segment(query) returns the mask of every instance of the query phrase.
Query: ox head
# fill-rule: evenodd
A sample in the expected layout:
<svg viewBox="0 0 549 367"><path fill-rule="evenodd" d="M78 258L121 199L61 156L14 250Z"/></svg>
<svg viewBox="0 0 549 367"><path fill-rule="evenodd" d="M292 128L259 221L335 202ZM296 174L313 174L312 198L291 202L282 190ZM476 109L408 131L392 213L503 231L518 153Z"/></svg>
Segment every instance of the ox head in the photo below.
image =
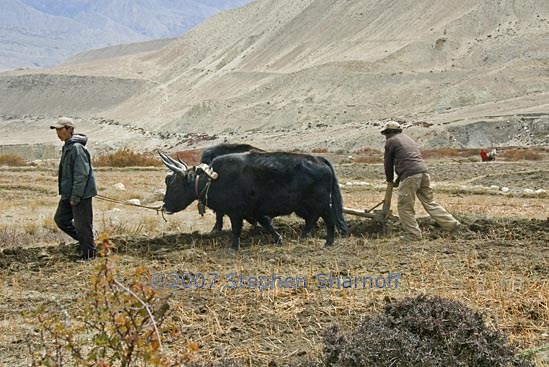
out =
<svg viewBox="0 0 549 367"><path fill-rule="evenodd" d="M179 160L177 161L163 153L159 152L162 162L172 171L165 177L166 187L166 191L164 197L162 210L167 214L172 214L184 209L196 199L195 192L192 181L189 180L189 173L187 165L183 162Z"/></svg>

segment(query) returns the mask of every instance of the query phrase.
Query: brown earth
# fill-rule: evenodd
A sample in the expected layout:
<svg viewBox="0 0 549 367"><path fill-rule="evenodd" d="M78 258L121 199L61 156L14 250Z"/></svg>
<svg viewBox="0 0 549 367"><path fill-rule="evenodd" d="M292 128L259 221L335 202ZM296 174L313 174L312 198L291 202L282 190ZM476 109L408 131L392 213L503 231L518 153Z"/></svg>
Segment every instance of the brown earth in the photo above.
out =
<svg viewBox="0 0 549 367"><path fill-rule="evenodd" d="M404 6L399 2L294 0L261 0L241 9L218 15L160 50L110 58L89 56L88 61L46 70L26 70L0 74L0 148L32 159L57 158L50 145L60 146L48 125L61 114L78 117L78 131L90 135L89 149L95 154L127 146L135 150L183 150L224 141L250 143L265 149L294 149L326 151L336 165L346 208L370 208L382 200L384 183L381 164L362 165L356 151L365 148L382 149L384 143L378 129L388 118L397 118L423 147L546 146L548 141L547 66L549 3L543 0L511 1L414 1ZM464 230L453 238L442 232L418 209L426 239L417 243L398 243L399 228L395 223L386 237L371 220L347 216L351 229L350 238L338 238L335 247L325 249L321 225L311 239L298 238L302 221L293 217L275 219L286 243L278 247L258 228L245 227L241 252L228 251L229 234L209 235L215 217L209 212L199 217L194 206L163 221L155 211L95 200L95 231L112 239L120 256L115 265L121 274L142 265L149 273L219 273L220 281L211 289L159 291L157 296L168 301L183 339L168 346L168 353L189 353L189 344L199 348L189 354L196 362L235 358L250 366L293 363L305 359L319 360L322 348L321 332L334 322L349 330L388 301L424 293L456 299L486 313L488 324L506 331L512 344L524 352L549 345L548 221L547 200L548 160L481 163L474 157L429 161L434 180L437 200L464 223ZM28 365L26 338L36 338L37 322L20 315L43 304L72 313L83 299L95 267L75 263L74 246L56 228L51 217L57 203L55 161L22 168L0 168L0 361L9 366ZM164 168L117 169L101 168L96 173L101 195L121 200L136 199L152 207L162 199ZM316 289L314 279L318 272L352 276L402 274L398 289ZM308 278L308 289L228 289L224 276L232 272L248 276L271 274ZM125 192L113 187L123 182Z"/></svg>
<svg viewBox="0 0 549 367"><path fill-rule="evenodd" d="M319 360L322 348L322 331L335 322L347 331L357 325L363 317L379 312L386 302L423 293L456 299L485 313L489 325L500 328L509 335L511 343L522 351L549 344L549 265L549 226L546 194L525 195L475 187L477 182L511 186L547 189L546 177L549 169L547 162L492 162L488 164L457 159L429 162L436 186L436 199L464 223L464 230L453 237L443 232L418 208L420 223L426 239L416 243L398 242L399 226L394 222L386 236L374 221L346 215L351 231L350 238L338 238L332 248L323 248L325 230L321 223L310 239L299 239L302 221L294 216L274 219L286 242L281 246L274 246L270 237L260 229L245 225L241 249L237 254L229 250L230 234L226 231L220 235L208 234L214 223L214 215L208 211L204 217L199 216L194 206L167 218L165 223L155 211L95 200L95 230L107 234L117 248L119 259L113 263L121 274L142 265L149 273L217 273L220 277L211 289L160 290L157 295L172 304L173 316L185 340L167 345L169 353L188 353L194 361L216 361L232 357L250 366L265 365L272 361L281 366L308 359ZM75 264L75 248L50 220L56 204L55 169L53 165L33 168L4 168L0 177L0 191L4 199L0 205L0 278L1 284L0 359L9 366L26 365L26 339L37 327L35 320L23 319L20 312L33 310L41 304L60 305L70 313L87 288L94 271L94 265ZM155 205L163 186L164 169L155 168L125 169L98 168L96 173L101 195L124 200L138 197L144 204ZM370 208L382 199L384 187L381 164L349 164L347 155L333 156L346 208ZM398 288L367 289L316 289L315 274L331 272L339 276L386 276L390 273L401 273ZM306 277L307 289L229 289L225 276L230 273L255 276L268 275ZM116 183L124 183L126 191L114 189ZM198 350L190 352L189 344L198 345ZM538 356L537 365L545 363Z"/></svg>

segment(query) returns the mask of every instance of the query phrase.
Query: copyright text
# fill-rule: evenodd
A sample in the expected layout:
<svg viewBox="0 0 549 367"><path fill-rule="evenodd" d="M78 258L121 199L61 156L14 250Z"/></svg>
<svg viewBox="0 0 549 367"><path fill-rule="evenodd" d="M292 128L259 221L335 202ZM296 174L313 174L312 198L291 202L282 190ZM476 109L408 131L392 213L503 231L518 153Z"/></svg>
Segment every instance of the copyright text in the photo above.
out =
<svg viewBox="0 0 549 367"><path fill-rule="evenodd" d="M153 273L150 277L150 285L154 290L171 289L211 289L217 285L223 286L229 289L257 289L261 291L278 288L283 289L313 288L318 289L371 289L398 288L401 275L401 272L391 272L385 275L364 275L358 276L336 275L331 272L327 273L319 273L312 277L298 276L281 276L276 274L252 276L236 273L231 273L220 275L214 272L206 273L186 273Z"/></svg>

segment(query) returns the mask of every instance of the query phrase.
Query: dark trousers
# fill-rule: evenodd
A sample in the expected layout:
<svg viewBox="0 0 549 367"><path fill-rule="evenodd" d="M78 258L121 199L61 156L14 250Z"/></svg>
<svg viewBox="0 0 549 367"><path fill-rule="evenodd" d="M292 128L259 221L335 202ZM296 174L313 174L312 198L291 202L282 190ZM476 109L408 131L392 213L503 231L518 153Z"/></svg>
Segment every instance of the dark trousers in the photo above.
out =
<svg viewBox="0 0 549 367"><path fill-rule="evenodd" d="M54 221L60 229L74 239L79 242L83 258L96 257L96 249L93 234L93 217L92 198L82 199L78 204L71 206L70 201L62 199L59 203L54 217Z"/></svg>

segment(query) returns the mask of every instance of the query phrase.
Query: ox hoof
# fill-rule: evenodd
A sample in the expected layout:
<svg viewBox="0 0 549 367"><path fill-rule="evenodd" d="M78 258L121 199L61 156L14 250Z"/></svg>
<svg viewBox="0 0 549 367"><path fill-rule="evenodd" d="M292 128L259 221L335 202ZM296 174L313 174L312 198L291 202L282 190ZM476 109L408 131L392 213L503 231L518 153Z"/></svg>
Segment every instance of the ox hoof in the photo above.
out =
<svg viewBox="0 0 549 367"><path fill-rule="evenodd" d="M324 246L325 247L332 247L333 246L333 242L326 242Z"/></svg>

